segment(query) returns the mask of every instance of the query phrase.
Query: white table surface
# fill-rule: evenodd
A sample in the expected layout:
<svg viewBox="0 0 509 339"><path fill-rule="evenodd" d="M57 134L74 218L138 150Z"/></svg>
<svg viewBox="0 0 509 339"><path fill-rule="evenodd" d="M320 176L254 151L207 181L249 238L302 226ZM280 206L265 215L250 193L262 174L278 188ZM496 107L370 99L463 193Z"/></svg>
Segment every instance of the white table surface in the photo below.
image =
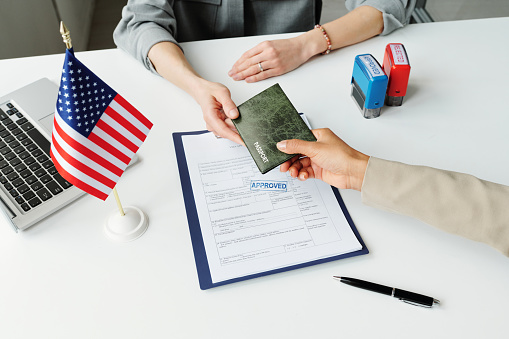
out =
<svg viewBox="0 0 509 339"><path fill-rule="evenodd" d="M108 241L103 234L103 223L116 206L112 196L104 202L88 195L22 233L16 234L5 220L0 221L0 338L432 338L506 338L509 297L509 259L490 247L446 233L415 220L362 205L358 191L341 191L344 201L371 254L200 291L172 141L172 132L205 129L200 108L185 92L145 70L142 65L123 52L115 49L80 53L76 56L148 117L155 125L139 152L142 161L124 174L117 187L123 205L136 205L147 213L151 223L146 233L133 243L119 244ZM470 173L484 179L509 185L509 124L508 91L509 18L477 20L411 25L386 37L380 37L315 58L290 74L253 84L231 81L226 72L244 51L269 37L254 37L183 44L189 60L203 76L228 86L237 105L278 81L298 110L305 113L314 127L329 127L349 144L372 156ZM386 43L401 42L406 47L412 67L408 92L402 107L385 107L379 119L364 120L350 96L350 79L356 54L372 53L381 63ZM0 61L0 95L7 93L44 76L58 82L64 54ZM408 305L388 297L334 282L332 275L352 276L427 294L443 301L441 306L428 309Z"/></svg>

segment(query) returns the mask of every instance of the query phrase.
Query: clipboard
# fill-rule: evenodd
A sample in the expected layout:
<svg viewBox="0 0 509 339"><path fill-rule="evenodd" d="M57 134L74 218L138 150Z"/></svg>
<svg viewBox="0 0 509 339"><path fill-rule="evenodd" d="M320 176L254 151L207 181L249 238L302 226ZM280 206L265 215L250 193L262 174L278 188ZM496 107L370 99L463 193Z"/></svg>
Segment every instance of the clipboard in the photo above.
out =
<svg viewBox="0 0 509 339"><path fill-rule="evenodd" d="M361 249L351 252L343 254L315 260L249 275L235 278L218 282L213 282L210 271L204 243L196 206L183 144L182 136L191 135L198 135L211 132L204 130L205 131L181 132L176 132L172 134L184 200L196 267L198 275L200 289L203 290L259 277L329 262L361 255L369 253L369 252L348 212L338 189L331 186L331 187L345 217L355 236L361 245Z"/></svg>

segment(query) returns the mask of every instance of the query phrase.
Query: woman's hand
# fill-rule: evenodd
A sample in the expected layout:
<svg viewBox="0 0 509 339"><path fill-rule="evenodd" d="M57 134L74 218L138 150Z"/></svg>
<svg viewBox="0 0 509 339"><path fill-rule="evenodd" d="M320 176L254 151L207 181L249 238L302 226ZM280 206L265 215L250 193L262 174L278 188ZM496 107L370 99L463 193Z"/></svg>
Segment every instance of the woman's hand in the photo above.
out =
<svg viewBox="0 0 509 339"><path fill-rule="evenodd" d="M328 46L327 42L321 30L315 28L294 38L277 40L265 41L244 53L227 74L236 81L243 80L247 82L255 82L287 73L299 67L313 56L326 51ZM384 30L383 13L373 7L367 5L358 7L340 18L323 25L331 44L332 50L360 42L379 34Z"/></svg>
<svg viewBox="0 0 509 339"><path fill-rule="evenodd" d="M235 81L244 80L249 83L262 80L287 73L295 69L307 61L310 57L314 55L314 50L308 41L318 33L318 30L314 30L294 38L277 40L265 41L244 53L239 60L237 60L228 74ZM326 44L322 36L322 42L317 38L318 43ZM318 49L322 48L323 46L318 47Z"/></svg>
<svg viewBox="0 0 509 339"><path fill-rule="evenodd" d="M290 160L281 165L280 171L284 172L289 171L291 176L303 181L309 178L316 178L341 189L354 189L360 191L362 186L369 156L357 151L349 146L329 129L317 129L312 131L317 139L317 142L312 142L294 139L282 141L277 144L278 149L283 152L289 154L303 154L305 157L296 156Z"/></svg>
<svg viewBox="0 0 509 339"><path fill-rule="evenodd" d="M239 144L243 144L242 140L231 120L237 118L239 114L235 104L231 98L230 91L222 84L208 81L200 78L192 95L200 106L202 110L207 129L212 132L217 136L229 139Z"/></svg>

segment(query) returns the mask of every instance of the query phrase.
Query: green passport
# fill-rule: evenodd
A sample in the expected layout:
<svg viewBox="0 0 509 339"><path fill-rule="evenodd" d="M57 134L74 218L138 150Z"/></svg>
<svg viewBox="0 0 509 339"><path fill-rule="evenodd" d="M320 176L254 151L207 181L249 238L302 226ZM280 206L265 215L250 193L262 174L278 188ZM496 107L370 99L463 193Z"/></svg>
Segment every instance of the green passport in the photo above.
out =
<svg viewBox="0 0 509 339"><path fill-rule="evenodd" d="M277 83L242 104L238 107L239 117L232 120L261 173L264 174L288 160L294 156L279 151L276 146L279 141L291 139L299 139L309 141L316 141L316 139L286 95Z"/></svg>

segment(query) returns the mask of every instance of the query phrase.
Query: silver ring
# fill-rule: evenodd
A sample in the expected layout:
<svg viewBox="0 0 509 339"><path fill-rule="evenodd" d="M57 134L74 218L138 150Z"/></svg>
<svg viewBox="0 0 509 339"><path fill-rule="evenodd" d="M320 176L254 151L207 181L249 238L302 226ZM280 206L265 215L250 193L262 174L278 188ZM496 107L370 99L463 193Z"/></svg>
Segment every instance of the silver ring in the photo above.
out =
<svg viewBox="0 0 509 339"><path fill-rule="evenodd" d="M258 65L261 73L262 72L264 71L264 70L261 64L261 62L258 63Z"/></svg>

